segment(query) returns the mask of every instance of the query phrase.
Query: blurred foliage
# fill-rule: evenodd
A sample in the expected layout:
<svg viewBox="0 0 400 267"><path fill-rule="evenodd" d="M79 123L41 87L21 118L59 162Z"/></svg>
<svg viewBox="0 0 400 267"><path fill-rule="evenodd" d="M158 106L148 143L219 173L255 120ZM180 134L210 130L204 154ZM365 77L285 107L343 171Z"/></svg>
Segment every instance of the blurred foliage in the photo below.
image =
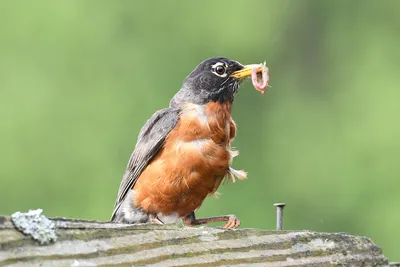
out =
<svg viewBox="0 0 400 267"><path fill-rule="evenodd" d="M182 80L202 59L220 55L235 59L245 64L267 61L270 71L272 86L263 97L247 82L243 84L235 102L233 116L239 127L235 146L242 152L233 165L249 172L249 180L224 184L220 189L222 196L217 200L209 197L199 211L199 217L233 213L241 218L243 227L274 228L275 218L274 202L286 202L285 228L347 232L370 237L383 248L386 257L399 257L400 195L400 125L399 121L400 1L287 1L103 1L9 1L0 1L0 188L0 214L41 207L48 216L63 216L105 220L109 218L123 172L141 127L154 111L167 106L169 100L180 87Z"/></svg>

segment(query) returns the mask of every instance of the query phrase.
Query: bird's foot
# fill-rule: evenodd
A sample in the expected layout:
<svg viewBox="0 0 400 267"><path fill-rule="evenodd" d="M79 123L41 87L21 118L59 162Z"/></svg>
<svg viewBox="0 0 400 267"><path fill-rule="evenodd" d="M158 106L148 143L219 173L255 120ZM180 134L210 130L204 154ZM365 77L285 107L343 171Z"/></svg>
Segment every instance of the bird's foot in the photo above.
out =
<svg viewBox="0 0 400 267"><path fill-rule="evenodd" d="M152 214L150 215L149 216L149 221L156 224L160 224L162 225L165 223L161 221L157 216L158 215L154 215Z"/></svg>
<svg viewBox="0 0 400 267"><path fill-rule="evenodd" d="M194 212L190 213L190 214L183 218L183 223L189 226L193 226L205 224L215 222L226 222L224 226L222 227L225 229L235 229L239 227L240 225L240 220L234 215L228 215L205 218L197 219L196 220Z"/></svg>
<svg viewBox="0 0 400 267"><path fill-rule="evenodd" d="M222 227L225 229L235 229L239 227L240 225L241 224L239 219L234 215L228 215L228 219L227 223Z"/></svg>

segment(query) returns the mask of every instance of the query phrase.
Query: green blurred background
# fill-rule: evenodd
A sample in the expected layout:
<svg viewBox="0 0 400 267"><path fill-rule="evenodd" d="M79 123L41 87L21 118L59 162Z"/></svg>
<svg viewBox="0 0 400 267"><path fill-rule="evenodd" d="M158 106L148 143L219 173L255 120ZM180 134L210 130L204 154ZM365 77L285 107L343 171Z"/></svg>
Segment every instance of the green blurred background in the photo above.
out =
<svg viewBox="0 0 400 267"><path fill-rule="evenodd" d="M263 97L252 86L250 80L243 84L235 102L233 116L239 128L234 145L242 152L233 165L249 172L249 180L223 184L220 199L208 198L198 213L199 217L233 213L241 218L243 227L275 228L274 202L286 202L285 228L344 232L371 237L383 250L387 257L399 260L400 220L400 154L400 92L398 84L400 73L400 1L287 1L93 1L0 1L0 189L0 215L42 207L46 215L105 220L109 219L123 172L141 127L155 110L166 107L186 76L200 61L213 56L226 56L246 64L266 61L270 69L271 87Z"/></svg>

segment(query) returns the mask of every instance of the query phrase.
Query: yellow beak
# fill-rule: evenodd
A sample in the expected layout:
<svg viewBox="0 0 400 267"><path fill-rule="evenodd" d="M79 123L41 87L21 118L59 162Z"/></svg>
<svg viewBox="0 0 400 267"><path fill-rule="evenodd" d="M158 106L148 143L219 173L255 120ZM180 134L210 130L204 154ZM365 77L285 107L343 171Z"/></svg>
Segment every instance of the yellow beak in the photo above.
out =
<svg viewBox="0 0 400 267"><path fill-rule="evenodd" d="M254 67L258 67L257 72L257 73L261 73L263 69L261 64L248 64L250 65L245 65L243 69L236 71L230 75L230 77L234 77L240 79L247 78L245 77L250 77L252 74L252 70Z"/></svg>

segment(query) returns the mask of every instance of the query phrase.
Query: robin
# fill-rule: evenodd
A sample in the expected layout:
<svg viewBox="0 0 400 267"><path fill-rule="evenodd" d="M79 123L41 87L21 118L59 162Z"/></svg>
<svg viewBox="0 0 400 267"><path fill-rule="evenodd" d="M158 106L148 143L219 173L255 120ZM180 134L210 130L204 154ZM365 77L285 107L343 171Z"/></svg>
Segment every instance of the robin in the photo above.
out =
<svg viewBox="0 0 400 267"><path fill-rule="evenodd" d="M130 158L120 186L111 220L117 223L138 223L153 222L161 224L168 223L173 223L180 219L186 224L191 226L214 222L225 222L224 228L237 228L240 224L239 219L233 215L197 219L194 212L199 208L206 197L215 193L223 180L228 179L235 181L235 177L243 180L247 175L244 171L233 169L230 165L234 156L238 156L238 152L231 149L231 144L236 134L236 125L231 116L232 105L240 84L245 78L251 76L256 89L263 93L268 83L267 68L263 65L243 65L236 61L221 57L214 57L201 62L184 80L181 88L170 101L169 107L155 112L142 128L139 134L135 148ZM256 82L264 79L261 85Z"/></svg>

